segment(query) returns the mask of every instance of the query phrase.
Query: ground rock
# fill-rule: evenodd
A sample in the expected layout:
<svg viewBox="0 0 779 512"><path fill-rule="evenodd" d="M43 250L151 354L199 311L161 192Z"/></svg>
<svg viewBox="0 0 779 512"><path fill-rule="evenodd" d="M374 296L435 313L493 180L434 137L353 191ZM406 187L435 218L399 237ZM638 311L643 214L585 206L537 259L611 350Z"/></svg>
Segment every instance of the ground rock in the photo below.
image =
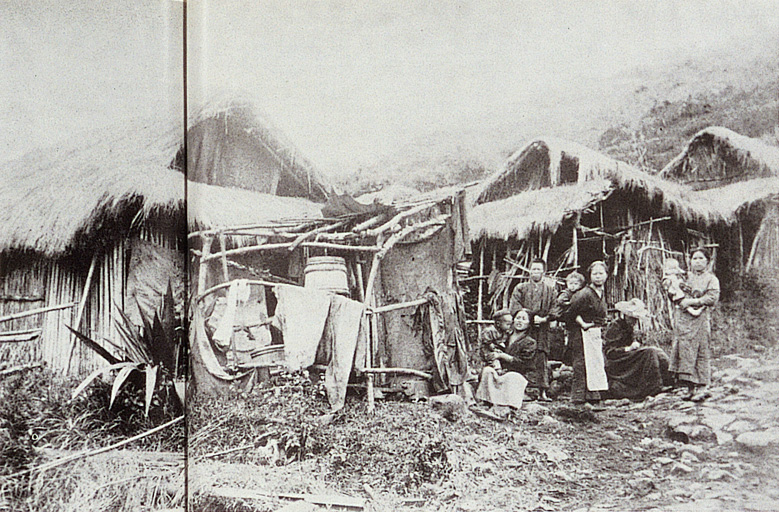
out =
<svg viewBox="0 0 779 512"><path fill-rule="evenodd" d="M735 416L731 414L723 413L714 408L702 408L703 419L702 423L715 430L721 429L725 427L736 420Z"/></svg>
<svg viewBox="0 0 779 512"><path fill-rule="evenodd" d="M676 463L671 470L672 473L677 474L688 474L693 472L693 468L683 463Z"/></svg>
<svg viewBox="0 0 779 512"><path fill-rule="evenodd" d="M704 448L698 445L684 444L676 447L677 452L682 453L682 454L686 452L691 453L697 456L702 456L704 453Z"/></svg>
<svg viewBox="0 0 779 512"><path fill-rule="evenodd" d="M674 428L684 424L691 424L697 422L697 417L693 415L682 413L670 413L667 417L667 423L669 427Z"/></svg>
<svg viewBox="0 0 779 512"><path fill-rule="evenodd" d="M655 484L652 478L636 478L628 481L628 485L632 492L637 496L642 497L648 494L655 489Z"/></svg>
<svg viewBox="0 0 779 512"><path fill-rule="evenodd" d="M667 434L670 439L684 443L696 442L711 443L715 443L717 440L716 436L712 429L704 425L692 424L683 424L676 427L668 427Z"/></svg>
<svg viewBox="0 0 779 512"><path fill-rule="evenodd" d="M619 407L626 406L631 404L631 401L628 399L608 399L603 402L604 406Z"/></svg>
<svg viewBox="0 0 779 512"><path fill-rule="evenodd" d="M745 432L736 437L736 443L745 448L756 451L761 451L766 449L772 445L779 445L779 429L773 429L765 431L759 431Z"/></svg>
<svg viewBox="0 0 779 512"><path fill-rule="evenodd" d="M541 419L540 424L542 425L555 426L560 425L560 421L555 418L554 417L549 415L546 415Z"/></svg>
<svg viewBox="0 0 779 512"><path fill-rule="evenodd" d="M688 465L691 465L700 462L699 458L695 455L693 453L687 452L683 452L680 459L681 463Z"/></svg>
<svg viewBox="0 0 779 512"><path fill-rule="evenodd" d="M734 438L732 434L718 430L714 430L717 440L717 444L720 445L726 444L731 442Z"/></svg>
<svg viewBox="0 0 779 512"><path fill-rule="evenodd" d="M725 428L728 432L739 433L747 432L751 430L755 427L751 422L744 420L737 420Z"/></svg>
<svg viewBox="0 0 779 512"><path fill-rule="evenodd" d="M468 414L467 404L463 398L457 395L452 394L429 397L428 403L432 409L440 413L445 418L451 421L456 421Z"/></svg>

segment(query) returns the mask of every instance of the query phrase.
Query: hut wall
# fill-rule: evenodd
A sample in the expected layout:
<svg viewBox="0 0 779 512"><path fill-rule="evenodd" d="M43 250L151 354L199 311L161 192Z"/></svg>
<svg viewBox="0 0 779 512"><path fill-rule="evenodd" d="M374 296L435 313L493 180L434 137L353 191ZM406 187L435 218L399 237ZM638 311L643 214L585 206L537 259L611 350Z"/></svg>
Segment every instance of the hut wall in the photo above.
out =
<svg viewBox="0 0 779 512"><path fill-rule="evenodd" d="M754 240L750 253L747 270L764 270L776 272L779 267L779 203L772 203L768 207Z"/></svg>
<svg viewBox="0 0 779 512"><path fill-rule="evenodd" d="M46 280L47 266L44 260L30 256L13 256L5 255L0 257L0 317L6 316L25 311L44 307L46 303ZM0 343L0 360L10 364L23 364L40 360L40 335L28 341L10 341ZM42 328L47 314L42 314L0 323L0 333Z"/></svg>
<svg viewBox="0 0 779 512"><path fill-rule="evenodd" d="M446 226L428 239L408 244L397 244L387 255L382 262L380 272L381 283L380 304L390 304L414 300L423 295L428 288L442 294L451 292L453 288L453 249L452 230ZM436 363L425 351L425 346L421 330L414 325L414 309L403 309L382 314L384 332L380 334L380 347L375 347L381 360L382 366L401 367L427 371L431 371Z"/></svg>

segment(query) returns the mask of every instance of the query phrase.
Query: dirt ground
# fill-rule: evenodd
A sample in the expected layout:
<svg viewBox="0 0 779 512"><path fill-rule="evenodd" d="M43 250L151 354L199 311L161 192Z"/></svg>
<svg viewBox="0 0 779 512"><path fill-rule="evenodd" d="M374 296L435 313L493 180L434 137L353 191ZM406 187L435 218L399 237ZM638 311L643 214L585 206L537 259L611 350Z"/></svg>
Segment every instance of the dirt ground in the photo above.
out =
<svg viewBox="0 0 779 512"><path fill-rule="evenodd" d="M363 397L351 396L344 411L330 421L320 390L303 379L273 389L263 388L219 402L199 401L192 407L188 490L193 510L277 510L292 503L284 494L337 495L360 499L369 510L583 510L779 510L779 366L775 352L746 357L726 356L716 360L711 397L700 403L684 401L679 394L667 393L638 402L609 400L593 409L574 408L565 399L548 404L528 402L516 417L501 422L461 410L443 415L425 402L379 401L373 414L368 414ZM243 446L240 450L221 455L217 452Z"/></svg>

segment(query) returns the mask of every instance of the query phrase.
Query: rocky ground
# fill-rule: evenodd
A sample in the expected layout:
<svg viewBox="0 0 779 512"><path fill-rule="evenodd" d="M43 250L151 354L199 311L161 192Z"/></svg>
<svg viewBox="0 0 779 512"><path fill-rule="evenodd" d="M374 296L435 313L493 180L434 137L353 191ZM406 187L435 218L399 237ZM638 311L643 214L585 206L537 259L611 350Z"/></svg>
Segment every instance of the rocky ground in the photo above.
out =
<svg viewBox="0 0 779 512"><path fill-rule="evenodd" d="M284 459L284 450L273 452L268 442L244 452L212 457L206 445L196 449L190 461L190 491L194 510L278 510L288 506L300 510L315 510L325 504L300 503L299 499L349 500L352 509L381 510L574 510L579 511L618 510L779 510L779 363L767 354L750 357L727 356L716 360L711 396L700 404L683 400L680 394L668 393L642 401L613 400L591 409L574 408L565 399L548 404L528 402L517 416L501 422L476 414L457 404L432 407L429 403L380 401L374 414L365 412L365 401L357 396L347 404L347 411L332 422L321 422L323 407L312 394L297 389L263 404L252 398L222 414L233 415L235 432L241 431L240 411L252 410L253 426L275 416L275 436L280 440L302 430L307 436L299 460ZM290 417L280 416L279 401L288 409L297 409L297 427L283 427ZM223 446L238 446L237 439ZM287 429L286 437L277 431Z"/></svg>

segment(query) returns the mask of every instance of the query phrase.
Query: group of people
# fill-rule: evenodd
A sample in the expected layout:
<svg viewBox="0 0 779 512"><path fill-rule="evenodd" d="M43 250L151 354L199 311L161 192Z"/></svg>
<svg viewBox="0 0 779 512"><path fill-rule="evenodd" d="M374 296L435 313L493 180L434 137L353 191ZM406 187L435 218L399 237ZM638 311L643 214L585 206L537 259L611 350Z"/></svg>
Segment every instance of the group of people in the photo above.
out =
<svg viewBox="0 0 779 512"><path fill-rule="evenodd" d="M690 253L690 272L684 273L676 260L668 259L664 270L663 284L673 305L673 341L670 356L658 347L642 345L636 336L635 328L639 320L651 316L644 303L637 298L616 303L614 308L620 316L608 323L608 307L605 296L605 284L608 278L608 266L602 261L595 261L588 268L589 279L577 271L567 275L565 289L560 293L545 281L546 263L538 258L529 267L530 280L515 286L508 307L493 314L494 325L483 330L480 336L481 357L485 363L475 397L504 415L511 408L519 409L526 398L526 388L536 388L538 400L548 401L550 340L550 326L554 321L563 326L572 364L571 400L574 405L600 401L602 397L638 399L653 395L670 386L685 386L688 399L701 399L710 380L711 310L719 298L719 280L709 269L711 257L707 249L699 248Z"/></svg>

